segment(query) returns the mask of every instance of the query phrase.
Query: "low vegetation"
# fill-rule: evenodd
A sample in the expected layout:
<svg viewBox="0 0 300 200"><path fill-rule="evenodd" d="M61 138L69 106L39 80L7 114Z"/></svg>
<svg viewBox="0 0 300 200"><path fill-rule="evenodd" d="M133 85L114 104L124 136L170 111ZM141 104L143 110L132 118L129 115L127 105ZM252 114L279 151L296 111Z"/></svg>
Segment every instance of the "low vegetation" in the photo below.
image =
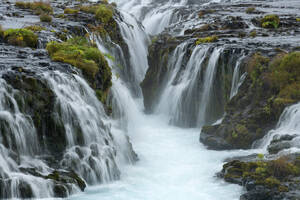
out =
<svg viewBox="0 0 300 200"><path fill-rule="evenodd" d="M236 179L241 178L245 180L254 180L256 185L262 185L268 188L272 189L276 189L281 192L287 192L288 188L282 183L288 181L290 177L300 176L300 157L294 160L290 160L286 157L281 157L277 159L269 161L264 161L262 157L259 161L253 162L243 162L235 160L228 163L223 166L224 177L229 183L231 179Z"/></svg>
<svg viewBox="0 0 300 200"><path fill-rule="evenodd" d="M66 8L65 10L64 8L64 14L78 14L79 10L70 8Z"/></svg>
<svg viewBox="0 0 300 200"><path fill-rule="evenodd" d="M203 43L210 43L215 42L219 39L218 38L216 35L212 35L214 36L211 36L203 38L198 38L196 41L196 45L199 45Z"/></svg>
<svg viewBox="0 0 300 200"><path fill-rule="evenodd" d="M53 9L50 4L49 2L39 1L33 2L29 2L17 1L15 4L16 7L23 9L28 9L32 11L36 14L39 15L43 13L51 14L53 13Z"/></svg>
<svg viewBox="0 0 300 200"><path fill-rule="evenodd" d="M45 22L49 23L52 22L52 16L51 16L47 14L41 14L40 16L40 20L41 22Z"/></svg>
<svg viewBox="0 0 300 200"><path fill-rule="evenodd" d="M101 79L103 83L103 91L106 91L111 85L111 72L107 62L101 52L89 42L86 38L82 37L77 37L70 39L65 42L60 43L56 42L51 42L47 44L47 49L53 61L68 63L82 70L83 74L89 81L94 88L96 87L95 84L96 76L99 72L101 75Z"/></svg>
<svg viewBox="0 0 300 200"><path fill-rule="evenodd" d="M250 7L246 9L246 13L249 14L253 13L257 10L256 9L255 7Z"/></svg>
<svg viewBox="0 0 300 200"><path fill-rule="evenodd" d="M41 26L35 25L31 25L33 26L29 26L25 27L25 29L30 30L34 32L39 32L43 30L45 30L47 29Z"/></svg>
<svg viewBox="0 0 300 200"><path fill-rule="evenodd" d="M261 26L264 28L278 28L280 23L280 17L279 19L278 15L273 14L271 15L267 15L263 17L260 21L261 22Z"/></svg>
<svg viewBox="0 0 300 200"><path fill-rule="evenodd" d="M9 44L17 46L26 47L36 48L38 43L38 36L34 34L31 30L25 29L13 29L1 30L2 28L0 27L0 35L3 39L3 40Z"/></svg>

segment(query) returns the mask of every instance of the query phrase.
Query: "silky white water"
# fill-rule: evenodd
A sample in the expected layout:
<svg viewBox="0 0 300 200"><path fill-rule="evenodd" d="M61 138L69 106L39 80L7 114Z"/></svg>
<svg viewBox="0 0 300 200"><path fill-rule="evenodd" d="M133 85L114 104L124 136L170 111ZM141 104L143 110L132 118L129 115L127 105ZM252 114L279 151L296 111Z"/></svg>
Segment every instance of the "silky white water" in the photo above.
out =
<svg viewBox="0 0 300 200"><path fill-rule="evenodd" d="M221 180L214 177L216 172L222 169L222 159L236 155L241 155L241 151L224 152L210 151L206 150L204 146L198 142L199 133L199 129L184 129L168 125L167 121L162 116L154 115L145 115L140 112L129 126L129 134L135 150L139 156L140 160L134 165L123 166L120 181L109 184L88 188L85 192L74 196L70 199L78 200L82 199L133 200L184 200L213 200L226 199L231 200L238 199L242 191L240 186L225 183Z"/></svg>

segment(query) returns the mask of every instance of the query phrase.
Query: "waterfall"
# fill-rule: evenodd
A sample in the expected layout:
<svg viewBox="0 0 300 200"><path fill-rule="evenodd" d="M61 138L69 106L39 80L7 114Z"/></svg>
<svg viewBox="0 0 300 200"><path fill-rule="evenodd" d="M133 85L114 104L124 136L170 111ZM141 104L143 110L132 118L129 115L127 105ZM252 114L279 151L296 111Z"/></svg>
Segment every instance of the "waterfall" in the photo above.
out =
<svg viewBox="0 0 300 200"><path fill-rule="evenodd" d="M282 136L289 135L295 137L290 141L291 145L295 151L299 151L300 147L299 143L300 141L300 103L298 103L285 108L285 109L281 115L277 124L276 128L270 131L269 132L262 140L261 138L260 145L258 146L266 151L271 142L274 138L279 138Z"/></svg>
<svg viewBox="0 0 300 200"><path fill-rule="evenodd" d="M127 12L135 16L145 27L146 32L152 35L155 35L160 33L167 27L180 21L182 17L180 13L176 12L179 8L187 6L189 0L170 0L167 2L163 2L152 0L129 0L131 1L123 0L112 0L112 2L116 2L121 9L122 10Z"/></svg>
<svg viewBox="0 0 300 200"><path fill-rule="evenodd" d="M56 125L63 123L64 135L60 135L59 141L66 137L66 143L65 150L58 164L60 169L73 170L89 184L93 184L106 183L113 180L119 179L120 175L119 166L125 162L130 162L136 159L131 146L126 135L121 131L115 128L112 130L110 120L106 115L103 107L97 98L94 91L83 78L75 74L69 74L58 71L45 71L40 73L39 78L46 83L49 88L55 95L55 100L53 114ZM0 135L0 183L1 187L0 192L0 196L6 198L20 198L27 195L38 198L52 197L54 194L54 182L27 172L28 169L44 175L50 174L54 170L44 158L51 156L50 149L51 147L46 145L45 149L41 148L48 139L47 136L42 136L42 141L39 141L34 123L30 115L24 113L19 106L24 104L25 100L19 92L6 83L4 79L0 79L1 90L0 91L0 126L1 130ZM72 186L68 190L69 194L80 191L78 187Z"/></svg>
<svg viewBox="0 0 300 200"><path fill-rule="evenodd" d="M141 91L139 85L143 79L145 75L148 65L147 57L148 53L148 46L150 42L148 35L144 31L142 26L137 22L135 18L127 13L122 12L122 17L124 21L120 20L116 20L121 30L122 36L128 47L130 57L130 61L129 66L125 66L125 68L123 71L124 76L126 76L125 80L129 88L133 88L133 95L137 96L141 96Z"/></svg>
<svg viewBox="0 0 300 200"><path fill-rule="evenodd" d="M173 124L184 127L199 127L204 125L213 123L223 116L225 104L229 98L232 91L237 92L239 86L243 81L244 77L240 75L240 64L242 60L240 56L244 52L239 49L229 50L225 48L216 47L209 45L203 45L191 46L191 41L186 41L177 46L169 58L166 73L163 82L156 99L159 102L153 106L156 113L164 114L168 116L171 124ZM231 88L227 87L230 83Z"/></svg>
<svg viewBox="0 0 300 200"><path fill-rule="evenodd" d="M198 117L198 122L202 127L206 122L207 124L207 118L206 120L207 114L207 108L210 100L213 100L211 99L211 95L213 88L213 86L215 78L217 64L220 54L220 52L223 50L220 48L215 48L213 52L210 57L207 68L205 73L204 80L204 87L200 103L200 109Z"/></svg>
<svg viewBox="0 0 300 200"><path fill-rule="evenodd" d="M238 59L235 66L233 75L231 88L230 95L230 99L237 94L238 90L238 89L243 82L246 76L246 73L245 73L241 75L240 68L242 60L246 57L244 55Z"/></svg>
<svg viewBox="0 0 300 200"><path fill-rule="evenodd" d="M46 164L34 157L40 152L37 134L31 118L28 115L21 113L16 98L20 97L17 91L7 84L5 80L1 78L0 81L0 153L0 198L18 198L24 195L23 191L27 188L31 188L33 197L51 197L53 194L50 188L52 188L52 183L44 179L25 174L21 172L21 167L38 167L42 173L48 172Z"/></svg>

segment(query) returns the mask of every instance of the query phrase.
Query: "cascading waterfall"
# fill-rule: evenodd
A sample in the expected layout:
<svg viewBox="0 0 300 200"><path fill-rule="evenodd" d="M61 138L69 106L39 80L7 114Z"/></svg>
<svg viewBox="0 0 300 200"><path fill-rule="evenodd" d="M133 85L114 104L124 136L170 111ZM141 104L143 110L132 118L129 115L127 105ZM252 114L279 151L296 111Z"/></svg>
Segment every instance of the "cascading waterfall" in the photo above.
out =
<svg viewBox="0 0 300 200"><path fill-rule="evenodd" d="M239 85L243 82L244 76L241 76L240 68L241 58L237 57L244 53L237 48L236 53L232 52L233 55L231 59L227 59L228 54L225 48L216 47L208 45L200 45L193 47L191 55L189 55L191 41L187 41L177 46L169 59L166 76L164 78L164 85L161 90L159 99L157 98L158 102L154 109L156 113L166 114L170 119L170 123L180 126L187 127L200 127L206 124L212 123L221 118L224 112L224 108L226 99L233 91L237 92ZM228 80L232 88L226 88ZM227 77L231 77L230 81Z"/></svg>
<svg viewBox="0 0 300 200"><path fill-rule="evenodd" d="M112 0L112 2L116 2L121 9L135 16L138 20L142 22L146 29L146 32L153 35L160 33L167 27L180 21L182 17L180 13L176 12L179 8L187 6L189 0L170 0L167 2L163 2L152 0L129 0L131 1L123 0Z"/></svg>
<svg viewBox="0 0 300 200"><path fill-rule="evenodd" d="M105 112L101 104L94 94L94 92L83 79L75 75L70 77L65 74L57 72L52 73L47 73L44 75L50 86L57 96L57 110L64 125L66 131L68 146L68 148L61 162L62 165L67 167L69 166L83 177L88 183L93 184L114 180L119 178L119 171L115 159L117 153L115 147L114 141L109 129L109 125L105 123L106 119Z"/></svg>
<svg viewBox="0 0 300 200"><path fill-rule="evenodd" d="M273 139L275 138L279 138L282 136L287 136L285 135L293 136L293 138L290 142L290 146L292 150L299 151L300 147L299 143L300 139L300 103L298 103L293 105L286 108L285 109L281 115L277 125L275 129L270 131L269 132L261 141L260 145L259 146L266 152L268 147Z"/></svg>
<svg viewBox="0 0 300 200"><path fill-rule="evenodd" d="M206 70L204 77L204 87L203 92L200 103L201 108L200 109L198 117L198 123L202 126L208 122L206 118L207 114L207 110L208 104L210 101L212 91L213 87L212 88L215 79L217 63L220 55L220 52L223 50L220 48L215 48L213 52L210 57Z"/></svg>
<svg viewBox="0 0 300 200"><path fill-rule="evenodd" d="M246 73L243 73L241 76L241 72L240 69L242 60L246 57L244 55L238 59L235 66L233 75L231 88L230 95L230 99L238 93L238 88L240 87L244 80L246 76Z"/></svg>
<svg viewBox="0 0 300 200"><path fill-rule="evenodd" d="M72 169L89 184L97 184L119 179L120 173L118 165L125 161L126 162L135 160L135 155L132 150L127 136L121 134L124 133L117 130L112 134L110 123L101 104L97 98L94 91L90 88L86 81L79 76L56 71L47 71L40 74L41 79L45 81L56 96L54 114L57 122L62 122L65 130L65 136L60 136L66 138L67 144L65 152L59 164L61 169ZM19 198L28 195L38 198L52 197L54 186L53 181L25 173L23 170L32 169L36 170L38 173L46 175L54 171L44 160L39 157L47 157L48 152L38 148L40 146L34 124L30 116L20 112L19 106L17 101L24 102L18 94L18 90L13 89L2 79L0 79L1 87L0 93L1 97L0 107L1 129L0 139L1 143L0 150L1 187L0 192L0 196L6 198ZM72 185L68 191L71 193L81 191ZM31 194L27 194L29 190Z"/></svg>
<svg viewBox="0 0 300 200"><path fill-rule="evenodd" d="M21 170L22 167L38 167L42 173L49 172L46 164L34 157L40 153L36 131L30 116L21 113L17 101L15 97L18 96L18 91L9 86L1 77L0 82L0 126L1 130L0 135L0 183L2 187L0 189L0 197L5 198L16 198L24 196L24 190L31 187L33 197L49 197L53 196L51 189L52 187L52 183L43 179L22 173Z"/></svg>
<svg viewBox="0 0 300 200"><path fill-rule="evenodd" d="M144 31L142 25L138 24L134 17L128 14L129 13L121 12L122 16L124 19L124 21L119 20L117 21L120 28L122 36L128 47L130 58L129 66L125 66L125 68L122 73L125 77L125 81L127 82L127 87L132 88L133 95L140 97L141 95L141 91L139 85L143 79L145 75L148 65L147 59L148 51L147 47L148 47L150 41L148 35Z"/></svg>

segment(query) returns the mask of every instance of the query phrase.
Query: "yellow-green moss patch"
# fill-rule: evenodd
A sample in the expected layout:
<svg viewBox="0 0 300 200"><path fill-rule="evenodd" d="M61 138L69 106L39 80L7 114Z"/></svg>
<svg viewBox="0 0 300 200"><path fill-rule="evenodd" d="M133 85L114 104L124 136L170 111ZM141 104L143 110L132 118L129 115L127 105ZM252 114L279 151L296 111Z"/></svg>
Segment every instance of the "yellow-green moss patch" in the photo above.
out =
<svg viewBox="0 0 300 200"><path fill-rule="evenodd" d="M64 14L78 14L79 10L70 8L66 8L65 10L64 8Z"/></svg>
<svg viewBox="0 0 300 200"><path fill-rule="evenodd" d="M218 38L216 35L212 35L214 36L211 36L203 38L198 38L196 41L196 45L198 45L204 43L210 43L215 42L219 39Z"/></svg>
<svg viewBox="0 0 300 200"><path fill-rule="evenodd" d="M22 9L28 9L34 11L35 14L39 15L43 13L53 14L53 9L50 4L50 3L42 1L31 2L27 2L19 1L15 3L15 6Z"/></svg>
<svg viewBox="0 0 300 200"><path fill-rule="evenodd" d="M278 15L272 14L274 15L267 15L263 17L260 21L261 22L261 26L264 28L278 28L280 23L280 19L279 19Z"/></svg>
<svg viewBox="0 0 300 200"><path fill-rule="evenodd" d="M52 16L51 16L47 14L41 14L40 17L40 21L43 22L49 22L47 23L52 22Z"/></svg>
<svg viewBox="0 0 300 200"><path fill-rule="evenodd" d="M4 40L8 43L12 45L35 48L37 47L38 40L38 36L34 34L31 30L23 29L9 29L1 32L3 33L1 34Z"/></svg>
<svg viewBox="0 0 300 200"><path fill-rule="evenodd" d="M100 70L102 77L101 78L104 85L103 88L109 88L111 85L111 72L107 62L104 57L102 53L95 47L90 44L86 38L81 37L77 37L61 43L55 42L51 42L47 44L47 49L52 59L52 60L60 62L68 63L82 70L84 76L88 79L90 83L94 86L96 75Z"/></svg>
<svg viewBox="0 0 300 200"><path fill-rule="evenodd" d="M35 25L31 25L33 26L29 26L25 27L25 29L30 30L34 32L39 32L43 30L45 30L47 29L41 26Z"/></svg>

